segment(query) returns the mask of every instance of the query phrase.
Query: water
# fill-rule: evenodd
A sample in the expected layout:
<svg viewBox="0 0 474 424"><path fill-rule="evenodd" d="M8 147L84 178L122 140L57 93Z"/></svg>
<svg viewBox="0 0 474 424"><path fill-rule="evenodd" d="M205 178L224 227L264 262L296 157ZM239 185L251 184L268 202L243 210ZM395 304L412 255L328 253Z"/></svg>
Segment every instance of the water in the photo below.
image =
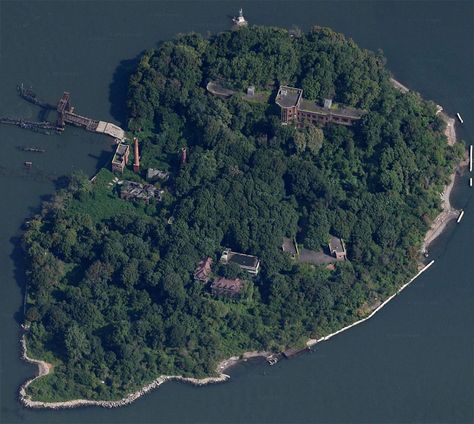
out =
<svg viewBox="0 0 474 424"><path fill-rule="evenodd" d="M22 221L37 209L41 200L55 191L55 178L80 168L91 175L107 159L111 149L108 139L68 127L62 136L47 137L14 128L0 127L1 154L0 159L0 273L0 423L58 423L211 422L333 422L382 423L419 422L466 423L474 421L474 278L474 207L466 176L462 178L453 195L456 205L467 210L461 225L452 225L431 250L437 263L373 319L317 347L316 352L269 367L258 361L239 365L233 369L231 382L199 388L180 383L169 383L127 407L115 410L87 408L66 411L26 410L16 400L18 387L35 369L19 360L19 337L18 316L21 311L23 279L21 257L15 248ZM126 76L139 52L182 31L214 32L228 29L229 19L241 6L251 23L307 29L314 24L331 27L351 37L364 48L383 50L397 79L443 106L452 115L461 111L466 125L457 130L460 138L474 142L473 24L474 8L472 1L346 2L195 1L101 2L22 2L4 1L0 3L0 114L35 118L38 109L20 99L14 90L17 82L31 84L44 99L54 103L66 89L71 92L77 111L91 117L123 123ZM23 153L15 147L19 145L36 145L48 150L43 154ZM22 168L25 159L35 162L31 172Z"/></svg>

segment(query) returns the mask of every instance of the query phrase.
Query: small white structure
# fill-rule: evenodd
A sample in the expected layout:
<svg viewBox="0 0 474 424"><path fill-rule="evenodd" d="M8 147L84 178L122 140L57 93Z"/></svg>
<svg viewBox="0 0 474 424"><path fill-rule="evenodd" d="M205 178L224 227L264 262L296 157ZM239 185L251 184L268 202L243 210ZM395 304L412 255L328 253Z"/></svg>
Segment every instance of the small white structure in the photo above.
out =
<svg viewBox="0 0 474 424"><path fill-rule="evenodd" d="M243 12L242 7L239 11L239 16L233 18L233 23L237 26L239 27L248 25L248 23L245 19L243 15Z"/></svg>
<svg viewBox="0 0 474 424"><path fill-rule="evenodd" d="M324 108L327 109L331 109L332 105L332 99L324 99Z"/></svg>

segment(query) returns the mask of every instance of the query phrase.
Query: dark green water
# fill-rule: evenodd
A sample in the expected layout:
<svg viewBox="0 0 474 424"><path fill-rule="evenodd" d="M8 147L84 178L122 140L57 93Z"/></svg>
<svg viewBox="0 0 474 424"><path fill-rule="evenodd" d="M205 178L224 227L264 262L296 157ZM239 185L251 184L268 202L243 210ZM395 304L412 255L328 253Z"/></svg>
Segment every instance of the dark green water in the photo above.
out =
<svg viewBox="0 0 474 424"><path fill-rule="evenodd" d="M26 410L16 401L18 386L36 370L19 360L19 314L21 310L23 281L21 259L14 246L23 220L39 206L40 200L54 191L54 179L77 168L91 174L106 160L111 148L108 139L68 127L63 135L47 137L14 128L0 127L0 380L0 423L74 423L197 422L201 423L300 422L394 423L407 422L473 423L474 417L474 207L466 176L462 177L453 195L456 205L467 210L461 225L452 225L433 248L434 266L373 319L317 347L313 353L269 367L260 362L239 365L231 371L232 379L228 383L198 388L179 383L169 383L127 407L114 410L87 408L66 411ZM48 101L55 102L64 89L71 92L73 103L81 114L121 123L126 75L135 57L143 50L179 32L198 31L203 33L228 29L229 19L241 6L251 23L307 29L314 24L329 26L350 36L363 47L384 50L390 70L405 84L440 104L452 115L461 111L466 125L458 129L459 137L474 143L474 3L470 1L384 1L362 2L275 1L131 2L124 1L26 2L0 1L0 116L35 117L37 109L21 100L14 91L17 81L32 85ZM19 145L36 145L48 149L45 154L23 153L15 147ZM35 162L32 171L22 169L25 159Z"/></svg>

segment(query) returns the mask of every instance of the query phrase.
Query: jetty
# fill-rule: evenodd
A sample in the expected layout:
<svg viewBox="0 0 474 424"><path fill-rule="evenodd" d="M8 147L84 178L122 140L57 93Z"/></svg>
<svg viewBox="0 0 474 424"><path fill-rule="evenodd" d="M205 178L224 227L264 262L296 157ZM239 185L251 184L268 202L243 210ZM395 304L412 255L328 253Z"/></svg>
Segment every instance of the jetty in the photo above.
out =
<svg viewBox="0 0 474 424"><path fill-rule="evenodd" d="M280 354L272 354L266 357L266 359L267 363L271 366L275 365L281 358L283 356Z"/></svg>
<svg viewBox="0 0 474 424"><path fill-rule="evenodd" d="M305 352L309 351L309 348L307 347L301 349L291 348L290 348L282 352L283 357L287 359L290 359L300 355Z"/></svg>
<svg viewBox="0 0 474 424"><path fill-rule="evenodd" d="M25 100L41 108L45 111L56 110L57 116L56 123L45 121L38 122L25 120L21 118L0 118L0 124L15 125L21 128L27 129L45 134L60 133L65 129L66 124L77 126L92 132L104 134L114 138L118 142L125 140L125 131L118 126L109 122L93 119L76 113L70 101L70 93L65 91L55 106L40 99L38 95L30 88L25 88L23 84L17 86L18 94Z"/></svg>
<svg viewBox="0 0 474 424"><path fill-rule="evenodd" d="M66 124L70 124L76 126L81 127L89 131L100 133L110 136L119 141L123 141L125 138L125 131L116 125L108 122L97 120L80 115L75 112L70 100L70 92L64 92L57 105L57 127L64 129Z"/></svg>
<svg viewBox="0 0 474 424"><path fill-rule="evenodd" d="M17 90L19 95L25 100L37 106L41 107L45 109L52 110L56 109L56 106L43 101L34 93L31 87L29 88L25 88L22 82L21 84L17 85Z"/></svg>
<svg viewBox="0 0 474 424"><path fill-rule="evenodd" d="M23 129L27 129L29 130L47 135L49 135L52 133L59 133L63 130L48 121L43 121L39 122L26 120L19 118L0 118L0 124L13 125L17 126Z"/></svg>

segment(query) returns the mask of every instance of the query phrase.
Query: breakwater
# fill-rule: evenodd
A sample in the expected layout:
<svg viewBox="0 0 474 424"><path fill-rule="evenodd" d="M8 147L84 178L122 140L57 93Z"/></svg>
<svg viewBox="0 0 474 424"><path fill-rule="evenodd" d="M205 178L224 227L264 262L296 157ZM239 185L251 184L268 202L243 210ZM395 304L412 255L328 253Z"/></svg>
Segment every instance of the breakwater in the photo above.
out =
<svg viewBox="0 0 474 424"><path fill-rule="evenodd" d="M407 287L424 272L428 269L434 264L434 260L433 260L424 267L411 279L383 302L366 317L351 324L339 330L328 335L322 337L318 339L312 339L308 340L307 345L309 347L313 346L319 342L326 341L339 334L346 331L355 326L359 325L373 317L373 316L383 308L395 297Z"/></svg>

